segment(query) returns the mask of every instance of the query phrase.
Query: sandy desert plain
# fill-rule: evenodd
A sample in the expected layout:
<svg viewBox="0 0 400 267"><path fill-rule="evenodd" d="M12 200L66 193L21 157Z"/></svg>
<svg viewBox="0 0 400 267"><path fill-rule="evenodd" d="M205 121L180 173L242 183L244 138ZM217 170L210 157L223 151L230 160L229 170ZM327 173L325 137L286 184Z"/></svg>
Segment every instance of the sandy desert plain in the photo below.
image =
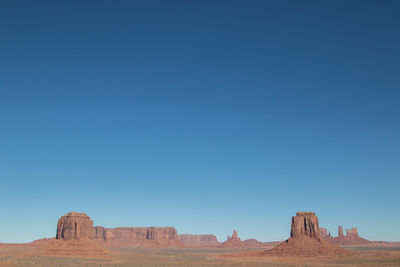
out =
<svg viewBox="0 0 400 267"><path fill-rule="evenodd" d="M320 228L317 216L312 212L299 212L293 217L290 232L290 236L286 241L268 242L262 242L252 239L242 241L235 230L231 236L224 242L219 242L214 235L179 235L173 227L119 227L111 229L93 225L93 221L84 213L71 212L61 217L58 222L56 237L40 239L30 243L22 244L0 244L0 266L140 266L144 267L149 266L190 266L194 267L201 266L247 266L251 267L266 266L400 266L400 242L369 241L360 237L356 228L346 230L345 236L342 227L338 227L338 237L333 237L325 228Z"/></svg>

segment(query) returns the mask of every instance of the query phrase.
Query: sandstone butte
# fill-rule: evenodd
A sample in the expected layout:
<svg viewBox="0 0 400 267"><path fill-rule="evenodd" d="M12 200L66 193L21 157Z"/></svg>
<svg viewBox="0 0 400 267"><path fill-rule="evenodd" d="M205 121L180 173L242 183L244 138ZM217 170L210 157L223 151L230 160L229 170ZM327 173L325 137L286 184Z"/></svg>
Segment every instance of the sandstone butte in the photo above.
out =
<svg viewBox="0 0 400 267"><path fill-rule="evenodd" d="M85 213L71 212L66 214L59 219L57 224L57 228L56 239L71 240L75 239L86 238L90 239L94 237L93 225L93 221Z"/></svg>
<svg viewBox="0 0 400 267"><path fill-rule="evenodd" d="M271 250L265 251L261 255L266 255L282 257L293 256L298 257L307 256L318 256L322 255L327 256L344 256L351 255L352 252L330 243L320 236L319 222L317 217L314 212L297 212L295 216L292 217L290 236L287 240L281 243L276 247Z"/></svg>
<svg viewBox="0 0 400 267"><path fill-rule="evenodd" d="M93 221L85 213L71 212L58 219L56 239L59 240L83 240L81 239L96 241L97 244L101 244L107 247L138 246L145 247L182 247L183 243L179 240L176 229L172 227L131 227L105 228L101 226L93 226Z"/></svg>
<svg viewBox="0 0 400 267"><path fill-rule="evenodd" d="M60 218L57 224L57 229L56 238L44 240L38 244L32 253L39 253L43 255L50 256L73 257L85 257L94 258L99 257L103 258L111 252L103 245L93 240L94 235L93 226L93 221L85 213L71 212Z"/></svg>
<svg viewBox="0 0 400 267"><path fill-rule="evenodd" d="M128 246L132 246L153 248L174 247L200 247L219 248L262 247L271 246L271 243L266 243L260 242L255 239L251 239L243 241L239 238L235 229L232 234L225 242L221 244L214 235L178 235L176 229L172 227L128 227L106 228L99 226L93 226L93 221L85 213L71 212L61 217L58 222L56 240L90 240L109 248L114 248Z"/></svg>
<svg viewBox="0 0 400 267"><path fill-rule="evenodd" d="M58 219L56 238L37 241L37 249L46 255L62 256L103 257L110 253L109 248L128 247L143 247L154 248L195 246L204 247L234 248L253 247L271 247L271 244L263 243L253 239L242 241L235 229L232 234L224 243L220 244L214 235L178 235L176 229L172 227L128 227L106 228L99 226L93 226L93 221L85 213L71 212ZM276 256L280 257L295 256L344 256L350 255L353 253L325 240L331 238L327 230L319 227L318 219L314 212L297 212L296 216L292 217L290 236L286 241L282 242L271 250L253 251L247 256ZM361 239L358 234L357 228L346 230L346 235L340 235L339 239L345 238L355 240ZM343 231L341 226L338 233Z"/></svg>

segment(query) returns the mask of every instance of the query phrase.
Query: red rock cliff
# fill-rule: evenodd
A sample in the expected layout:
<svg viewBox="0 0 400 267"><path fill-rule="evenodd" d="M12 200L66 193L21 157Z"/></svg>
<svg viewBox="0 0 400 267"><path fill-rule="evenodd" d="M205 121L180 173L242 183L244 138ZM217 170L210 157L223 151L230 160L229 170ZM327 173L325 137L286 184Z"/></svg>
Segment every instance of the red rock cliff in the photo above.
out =
<svg viewBox="0 0 400 267"><path fill-rule="evenodd" d="M216 237L217 236L204 234L202 235L182 234L178 236L180 241L186 245L191 246L207 246L212 247L217 246L220 244L217 239Z"/></svg>
<svg viewBox="0 0 400 267"><path fill-rule="evenodd" d="M62 239L67 240L87 238L89 239L93 237L94 230L93 225L93 221L85 213L71 212L60 218L58 222L57 227L56 239Z"/></svg>
<svg viewBox="0 0 400 267"><path fill-rule="evenodd" d="M95 234L94 238L98 239L102 239L106 241L118 239L121 240L154 240L158 241L167 240L178 240L178 237L176 229L172 227L120 227L111 229L95 226Z"/></svg>
<svg viewBox="0 0 400 267"><path fill-rule="evenodd" d="M68 240L77 239L93 239L105 241L107 245L114 246L135 245L139 246L156 247L183 246L183 244L179 241L176 229L172 227L122 227L110 229L99 226L93 227L93 222L85 213L71 212L58 219L56 239Z"/></svg>
<svg viewBox="0 0 400 267"><path fill-rule="evenodd" d="M292 217L291 233L291 237L297 237L303 235L305 235L311 238L317 239L320 238L320 234L319 225L318 219L314 212L298 212L295 214L297 215Z"/></svg>

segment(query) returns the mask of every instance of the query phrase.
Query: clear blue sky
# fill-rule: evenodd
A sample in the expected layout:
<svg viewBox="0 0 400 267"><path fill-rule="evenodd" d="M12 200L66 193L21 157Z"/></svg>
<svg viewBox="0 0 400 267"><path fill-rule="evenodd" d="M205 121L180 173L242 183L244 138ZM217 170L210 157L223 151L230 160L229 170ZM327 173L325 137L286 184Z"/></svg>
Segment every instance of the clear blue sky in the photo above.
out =
<svg viewBox="0 0 400 267"><path fill-rule="evenodd" d="M255 238L263 241L282 240L289 236L290 218L298 210L318 212L320 223L336 234L336 226L358 227L361 236L373 240L400 240L400 193L400 1L208 1L1 1L0 6L0 202L1 211L0 242L24 242L55 235L57 218L70 211L88 212L96 224L108 227L125 226L175 226L179 233L212 233L222 242L235 228L242 239Z"/></svg>

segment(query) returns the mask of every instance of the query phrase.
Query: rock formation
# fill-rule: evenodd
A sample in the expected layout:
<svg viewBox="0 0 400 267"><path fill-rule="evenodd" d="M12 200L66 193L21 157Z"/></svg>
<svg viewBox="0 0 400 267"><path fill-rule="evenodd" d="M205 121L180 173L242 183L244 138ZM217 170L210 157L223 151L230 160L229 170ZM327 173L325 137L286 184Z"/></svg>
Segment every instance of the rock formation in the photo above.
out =
<svg viewBox="0 0 400 267"><path fill-rule="evenodd" d="M333 237L330 235L321 235L321 237L330 242L334 244L341 245L347 245L368 244L372 242L359 236L357 228L346 229L346 235L344 235L342 226L338 226L338 235L337 237Z"/></svg>
<svg viewBox="0 0 400 267"><path fill-rule="evenodd" d="M330 232L325 228L320 227L319 230L320 228L320 236L325 239L327 239L331 238Z"/></svg>
<svg viewBox="0 0 400 267"><path fill-rule="evenodd" d="M359 236L357 228L353 228L349 229L346 229L346 237L351 238L349 239L359 238Z"/></svg>
<svg viewBox="0 0 400 267"><path fill-rule="evenodd" d="M339 238L344 237L343 228L344 227L340 226L338 228L338 236Z"/></svg>
<svg viewBox="0 0 400 267"><path fill-rule="evenodd" d="M233 230L233 232L232 236L227 236L227 241L229 240L236 241L240 241L240 238L238 238L238 235L236 230Z"/></svg>
<svg viewBox="0 0 400 267"><path fill-rule="evenodd" d="M238 236L237 231L235 230L233 230L233 233L231 237L227 236L228 241L230 239L239 239Z"/></svg>
<svg viewBox="0 0 400 267"><path fill-rule="evenodd" d="M296 216L292 216L292 221L290 238L283 242L273 249L264 252L264 255L277 256L312 256L325 255L329 256L346 255L350 255L351 252L332 244L321 238L318 219L314 212L297 212Z"/></svg>
<svg viewBox="0 0 400 267"><path fill-rule="evenodd" d="M220 247L224 248L233 247L242 247L243 245L243 243L240 238L239 238L236 230L233 230L233 232L232 236L227 236L227 240L226 241L222 243Z"/></svg>
<svg viewBox="0 0 400 267"><path fill-rule="evenodd" d="M277 246L275 242L261 242L255 239L249 239L242 241L238 236L237 230L233 230L233 232L232 236L227 236L227 240L221 244L220 244L219 248L265 248L273 246Z"/></svg>
<svg viewBox="0 0 400 267"><path fill-rule="evenodd" d="M95 226L94 229L94 239L101 239L105 241L120 240L151 240L160 241L167 240L165 241L174 240L178 240L178 237L176 229L172 227L130 227L106 228Z"/></svg>
<svg viewBox="0 0 400 267"><path fill-rule="evenodd" d="M58 220L57 227L56 239L52 240L50 239L37 249L39 252L45 255L69 257L87 257L91 258L98 257L102 257L110 252L105 247L93 240L95 231L92 220L85 213L71 212L64 215Z"/></svg>
<svg viewBox="0 0 400 267"><path fill-rule="evenodd" d="M215 235L204 234L202 235L182 234L178 236L179 240L184 244L188 246L208 247L216 247L220 245Z"/></svg>
<svg viewBox="0 0 400 267"><path fill-rule="evenodd" d="M93 237L94 228L93 227L93 221L85 213L71 212L60 218L57 225L57 229L56 238L59 239L68 240L85 238L89 239Z"/></svg>
<svg viewBox="0 0 400 267"><path fill-rule="evenodd" d="M292 216L291 233L291 237L298 237L303 235L316 239L320 237L320 233L318 219L314 212L297 212L296 216Z"/></svg>
<svg viewBox="0 0 400 267"><path fill-rule="evenodd" d="M85 213L71 212L59 218L57 229L56 239L68 240L89 239L104 242L105 245L111 247L116 247L128 245L134 245L150 247L158 247L183 246L183 244L179 241L176 229L172 227L120 227L111 229L98 226L93 227L93 222Z"/></svg>

